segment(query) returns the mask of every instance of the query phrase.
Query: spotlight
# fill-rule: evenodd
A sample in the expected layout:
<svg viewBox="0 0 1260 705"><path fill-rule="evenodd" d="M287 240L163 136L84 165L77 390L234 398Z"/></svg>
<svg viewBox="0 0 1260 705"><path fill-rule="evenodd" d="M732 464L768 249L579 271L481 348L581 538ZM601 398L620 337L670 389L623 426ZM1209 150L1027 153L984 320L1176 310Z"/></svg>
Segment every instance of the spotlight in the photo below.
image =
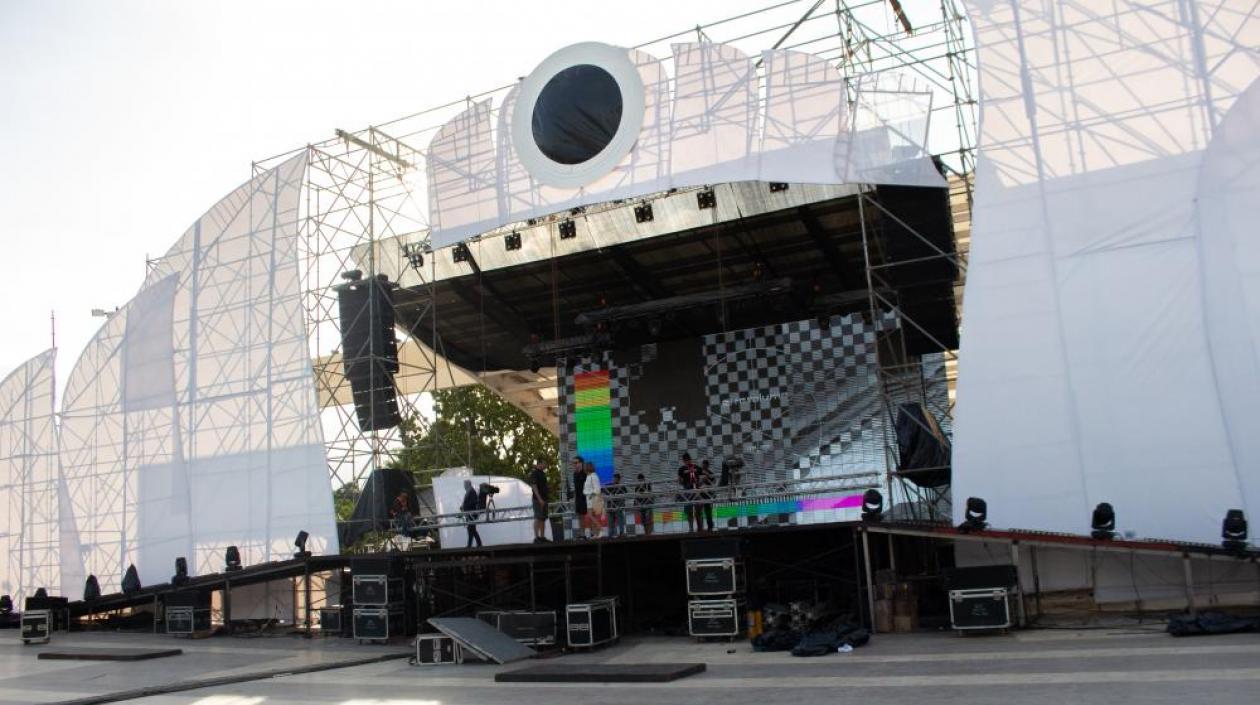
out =
<svg viewBox="0 0 1260 705"><path fill-rule="evenodd" d="M362 271L357 269L349 270L341 274L341 278L346 281L358 281L362 279Z"/></svg>
<svg viewBox="0 0 1260 705"><path fill-rule="evenodd" d="M181 556L176 558L175 563L175 574L171 580L171 584L177 586L187 583L189 579L187 562L186 558Z"/></svg>
<svg viewBox="0 0 1260 705"><path fill-rule="evenodd" d="M1103 540L1108 540L1113 538L1115 534L1116 522L1114 508L1108 503L1104 502L1098 504L1092 513L1091 526L1092 530L1091 535L1094 539Z"/></svg>
<svg viewBox="0 0 1260 705"><path fill-rule="evenodd" d="M309 535L305 530L301 530L297 535L294 544L298 551L294 554L295 558L301 558L308 557L312 554L306 550L306 546Z"/></svg>
<svg viewBox="0 0 1260 705"><path fill-rule="evenodd" d="M877 522L882 520L883 508L883 498L881 493L876 489L871 488L865 491L863 495L861 517L864 522Z"/></svg>
<svg viewBox="0 0 1260 705"><path fill-rule="evenodd" d="M769 182L769 191L772 193L782 192L788 190L788 184L783 182Z"/></svg>
<svg viewBox="0 0 1260 705"><path fill-rule="evenodd" d="M716 195L712 188L707 188L697 193L697 205L700 210L711 209L716 208Z"/></svg>
<svg viewBox="0 0 1260 705"><path fill-rule="evenodd" d="M653 209L651 203L646 203L646 202L634 207L634 212L636 223L643 223L652 221L654 218Z"/></svg>
<svg viewBox="0 0 1260 705"><path fill-rule="evenodd" d="M418 271L423 267L424 263L423 249L421 243L404 243L402 246L403 253L412 268Z"/></svg>
<svg viewBox="0 0 1260 705"><path fill-rule="evenodd" d="M519 232L512 232L504 237L505 251L511 251L520 250L522 247L522 240Z"/></svg>
<svg viewBox="0 0 1260 705"><path fill-rule="evenodd" d="M959 525L958 529L965 532L983 530L988 526L987 521L987 503L982 498L974 497L969 497L966 501L966 506L963 523Z"/></svg>
<svg viewBox="0 0 1260 705"><path fill-rule="evenodd" d="M570 219L565 219L559 223L559 238L562 240L572 239L576 237L576 223Z"/></svg>
<svg viewBox="0 0 1260 705"><path fill-rule="evenodd" d="M1240 553L1246 551L1248 534L1246 518L1242 509L1229 509L1226 514L1222 524L1222 546L1228 550Z"/></svg>
<svg viewBox="0 0 1260 705"><path fill-rule="evenodd" d="M5 594L0 596L0 613L11 613L13 609L13 601L11 595Z"/></svg>
<svg viewBox="0 0 1260 705"><path fill-rule="evenodd" d="M471 253L466 244L460 243L455 246L452 252L453 263L460 263L469 262L472 258Z"/></svg>
<svg viewBox="0 0 1260 705"><path fill-rule="evenodd" d="M101 592L98 580L95 575L89 575L85 582L83 601L91 601L97 599L101 596Z"/></svg>
<svg viewBox="0 0 1260 705"><path fill-rule="evenodd" d="M123 594L129 594L139 592L142 587L135 565L131 563L125 573L121 586Z"/></svg>
<svg viewBox="0 0 1260 705"><path fill-rule="evenodd" d="M226 548L225 555L225 572L234 572L242 569L242 563L239 550L237 546L233 545Z"/></svg>

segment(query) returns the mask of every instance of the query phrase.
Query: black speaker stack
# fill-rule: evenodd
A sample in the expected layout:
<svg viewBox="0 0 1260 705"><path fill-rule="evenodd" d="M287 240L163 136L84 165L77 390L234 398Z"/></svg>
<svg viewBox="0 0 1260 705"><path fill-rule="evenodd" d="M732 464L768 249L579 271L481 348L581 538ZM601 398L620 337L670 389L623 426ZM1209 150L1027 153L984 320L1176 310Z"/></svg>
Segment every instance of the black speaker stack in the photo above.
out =
<svg viewBox="0 0 1260 705"><path fill-rule="evenodd" d="M415 615L409 595L407 580L400 562L389 559L360 559L352 562L352 633L354 638L360 641L387 641L395 636L413 634L415 630Z"/></svg>
<svg viewBox="0 0 1260 705"><path fill-rule="evenodd" d="M342 275L347 281L337 287L344 370L350 384L357 420L362 431L382 430L397 426L400 421L394 377L399 368L393 297L393 292L398 287L383 275L363 280L357 271Z"/></svg>

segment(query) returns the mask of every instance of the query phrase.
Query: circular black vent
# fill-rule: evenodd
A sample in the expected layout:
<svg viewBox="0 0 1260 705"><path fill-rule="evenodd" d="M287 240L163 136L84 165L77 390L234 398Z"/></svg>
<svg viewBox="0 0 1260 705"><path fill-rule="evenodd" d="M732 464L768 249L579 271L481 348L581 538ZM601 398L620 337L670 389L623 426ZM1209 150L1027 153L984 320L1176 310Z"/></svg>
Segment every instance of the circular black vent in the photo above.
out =
<svg viewBox="0 0 1260 705"><path fill-rule="evenodd" d="M569 66L555 74L543 87L534 106L531 118L532 135L536 145L543 155L556 162L568 165L580 164L592 158L605 149L614 138L621 123L623 108L621 89L614 77L603 68L588 64Z"/></svg>

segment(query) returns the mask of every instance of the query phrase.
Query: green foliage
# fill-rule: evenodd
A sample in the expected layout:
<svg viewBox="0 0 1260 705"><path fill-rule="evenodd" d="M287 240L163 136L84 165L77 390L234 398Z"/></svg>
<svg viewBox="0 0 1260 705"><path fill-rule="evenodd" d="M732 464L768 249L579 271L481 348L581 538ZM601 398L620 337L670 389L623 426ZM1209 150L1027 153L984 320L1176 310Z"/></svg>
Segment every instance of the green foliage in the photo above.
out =
<svg viewBox="0 0 1260 705"><path fill-rule="evenodd" d="M397 466L417 474L458 466L469 466L479 474L525 478L536 458L544 459L553 493L559 489L559 463L557 439L525 413L480 384L434 392L434 406L437 418L427 430L421 429L414 419L405 420L403 427L403 447Z"/></svg>
<svg viewBox="0 0 1260 705"><path fill-rule="evenodd" d="M338 521L344 521L349 519L353 511L355 503L361 491L356 484L352 482L348 482L344 484L333 493L335 512L336 517Z"/></svg>

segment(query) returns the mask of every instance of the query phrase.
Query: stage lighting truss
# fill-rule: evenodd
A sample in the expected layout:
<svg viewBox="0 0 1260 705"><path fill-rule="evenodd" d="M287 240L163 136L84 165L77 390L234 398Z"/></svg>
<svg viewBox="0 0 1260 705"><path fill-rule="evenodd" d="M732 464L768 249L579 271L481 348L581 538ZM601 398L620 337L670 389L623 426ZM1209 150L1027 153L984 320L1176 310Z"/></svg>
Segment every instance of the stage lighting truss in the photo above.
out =
<svg viewBox="0 0 1260 705"><path fill-rule="evenodd" d="M645 106L644 84L626 49L595 42L585 42L563 48L549 56L521 83L511 124L513 145L521 162L533 178L541 183L558 188L578 188L587 185L609 173L630 151L637 140L643 125ZM566 80L580 80L584 74L600 75L600 71L615 81L621 97L621 117L615 132L599 152L578 163L566 164L547 155L535 139L534 120L540 97L548 90L554 90Z"/></svg>

